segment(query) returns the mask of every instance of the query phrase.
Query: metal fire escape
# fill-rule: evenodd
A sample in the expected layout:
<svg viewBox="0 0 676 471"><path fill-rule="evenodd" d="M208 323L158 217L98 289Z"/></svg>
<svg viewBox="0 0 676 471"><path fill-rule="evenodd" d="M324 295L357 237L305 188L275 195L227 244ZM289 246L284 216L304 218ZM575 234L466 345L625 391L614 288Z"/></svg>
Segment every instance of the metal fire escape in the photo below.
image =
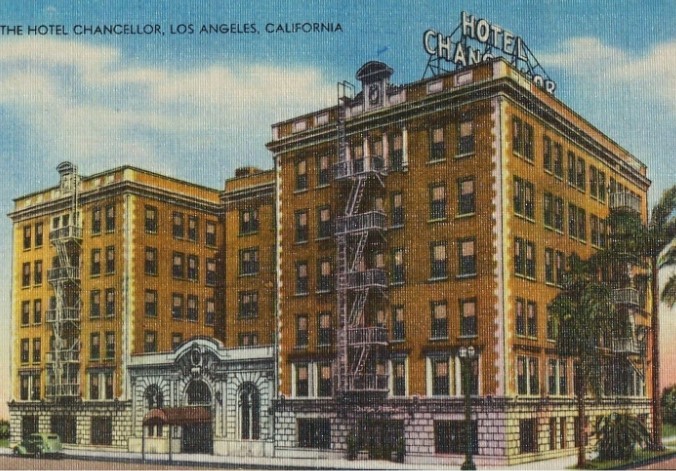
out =
<svg viewBox="0 0 676 471"><path fill-rule="evenodd" d="M46 397L55 400L80 397L79 365L80 359L80 322L81 300L80 270L82 231L78 203L80 179L76 167L65 161L57 167L61 177L61 194L70 197L69 207L66 212L53 218L49 235L50 243L56 251L52 267L47 273L47 279L55 292L45 316L47 323L51 324L53 337L50 342L50 349L47 354L47 374Z"/></svg>
<svg viewBox="0 0 676 471"><path fill-rule="evenodd" d="M626 329L611 340L610 350L622 361L626 361L641 379L645 379L646 341L646 327L637 322L637 315L644 312L642 306L640 293L635 284L635 276L632 268L639 262L622 248L626 240L623 227L612 227L612 237L622 261L613 268L613 280L617 283L613 291L613 301L620 313L626 314ZM635 217L640 217L640 199L636 195L626 191L613 192L609 194L610 211L615 212L623 212L628 213Z"/></svg>
<svg viewBox="0 0 676 471"><path fill-rule="evenodd" d="M338 86L338 107L337 126L338 158L333 170L334 179L341 185L341 195L346 195L344 214L336 220L335 235L337 250L337 301L339 325L337 335L337 352L334 371L334 393L338 397L373 395L384 395L388 389L388 375L385 357L387 350L387 329L379 325L370 312L374 306L383 301L387 283L387 272L381 267L369 267L365 255L366 250L377 235L382 235L386 228L386 214L381 210L369 207L364 197L379 186L384 188L384 178L387 173L382 155L369 155L368 149L360 158L350 157L346 130L347 108L351 103L355 88L347 82L340 82Z"/></svg>

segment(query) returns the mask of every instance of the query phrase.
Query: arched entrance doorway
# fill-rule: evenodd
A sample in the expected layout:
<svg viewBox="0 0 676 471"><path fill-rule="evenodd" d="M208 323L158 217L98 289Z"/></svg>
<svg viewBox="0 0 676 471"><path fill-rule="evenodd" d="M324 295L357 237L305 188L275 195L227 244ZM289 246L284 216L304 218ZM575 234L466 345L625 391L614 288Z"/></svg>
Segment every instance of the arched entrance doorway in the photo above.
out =
<svg viewBox="0 0 676 471"><path fill-rule="evenodd" d="M181 450L185 453L212 453L213 449L213 439L211 418L207 421L203 421L183 425L183 430L181 442ZM186 402L189 407L185 409L189 412L190 407L201 408L205 407L210 409L212 405L212 395L209 387L203 380L193 380L189 384L186 390Z"/></svg>

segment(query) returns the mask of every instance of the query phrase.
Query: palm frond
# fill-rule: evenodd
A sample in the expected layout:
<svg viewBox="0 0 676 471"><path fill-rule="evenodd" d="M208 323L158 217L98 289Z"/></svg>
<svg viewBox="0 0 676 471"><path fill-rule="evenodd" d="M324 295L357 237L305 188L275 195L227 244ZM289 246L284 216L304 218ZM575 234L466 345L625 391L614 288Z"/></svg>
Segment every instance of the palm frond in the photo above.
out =
<svg viewBox="0 0 676 471"><path fill-rule="evenodd" d="M665 285L660 296L662 302L663 302L672 308L676 303L676 274L672 274Z"/></svg>

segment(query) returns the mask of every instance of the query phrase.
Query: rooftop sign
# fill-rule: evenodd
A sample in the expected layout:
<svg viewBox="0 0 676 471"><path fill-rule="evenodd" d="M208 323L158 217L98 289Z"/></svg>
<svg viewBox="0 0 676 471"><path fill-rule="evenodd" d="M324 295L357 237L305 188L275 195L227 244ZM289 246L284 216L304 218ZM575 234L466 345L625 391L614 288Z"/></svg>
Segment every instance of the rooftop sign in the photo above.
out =
<svg viewBox="0 0 676 471"><path fill-rule="evenodd" d="M423 47L430 57L425 71L425 76L429 70L433 76L449 71L444 64L455 64L455 70L492 59L498 55L505 57L537 85L553 95L557 84L550 78L534 56L522 38L499 26L482 18L481 19L462 11L460 23L450 35L446 35L429 28L423 35Z"/></svg>

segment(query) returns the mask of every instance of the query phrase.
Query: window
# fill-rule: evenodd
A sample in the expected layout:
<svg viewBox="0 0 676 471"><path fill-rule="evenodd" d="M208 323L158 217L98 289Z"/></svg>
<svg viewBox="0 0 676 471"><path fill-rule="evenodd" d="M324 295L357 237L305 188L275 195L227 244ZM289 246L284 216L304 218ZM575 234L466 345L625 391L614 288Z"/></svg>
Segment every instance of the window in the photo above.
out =
<svg viewBox="0 0 676 471"><path fill-rule="evenodd" d="M28 325L30 322L30 301L22 301L21 308L21 325Z"/></svg>
<svg viewBox="0 0 676 471"><path fill-rule="evenodd" d="M545 248L545 261L544 259L545 267L545 279L546 283L553 284L555 283L555 272L554 265L555 261L554 250L551 248Z"/></svg>
<svg viewBox="0 0 676 471"><path fill-rule="evenodd" d="M330 167L330 155L320 155L317 159L317 186L322 186L329 185L331 176Z"/></svg>
<svg viewBox="0 0 676 471"><path fill-rule="evenodd" d="M517 356L517 378L518 394L523 395L539 395L539 381L538 358L523 356Z"/></svg>
<svg viewBox="0 0 676 471"><path fill-rule="evenodd" d="M188 296L188 307L186 311L186 316L189 321L197 321L199 315L198 310L198 306L199 302L197 296L190 294Z"/></svg>
<svg viewBox="0 0 676 471"><path fill-rule="evenodd" d="M404 167L403 156L403 138L401 134L398 134L391 136L390 155L390 166L392 171L402 171Z"/></svg>
<svg viewBox="0 0 676 471"><path fill-rule="evenodd" d="M463 454L467 452L466 437L466 425L465 421L459 420L434 420L434 429L435 453L446 454ZM472 451L475 455L479 453L478 442L478 432L476 419L470 422L470 436Z"/></svg>
<svg viewBox="0 0 676 471"><path fill-rule="evenodd" d="M246 234L258 231L259 224L258 213L257 209L249 208L250 209L240 210L240 234Z"/></svg>
<svg viewBox="0 0 676 471"><path fill-rule="evenodd" d="M393 248L392 251L392 262L391 279L391 283L396 284L405 282L405 272L403 256L404 256L404 248Z"/></svg>
<svg viewBox="0 0 676 471"><path fill-rule="evenodd" d="M563 278L565 270L565 253L558 251L556 251L555 272L555 281L556 285L561 286L563 282Z"/></svg>
<svg viewBox="0 0 676 471"><path fill-rule="evenodd" d="M306 159L302 159L295 162L295 190L298 191L306 190L308 187L307 164Z"/></svg>
<svg viewBox="0 0 676 471"><path fill-rule="evenodd" d="M577 218L578 227L577 232L577 236L580 241L586 241L586 211L582 208L578 207L577 209L578 213Z"/></svg>
<svg viewBox="0 0 676 471"><path fill-rule="evenodd" d="M544 195L543 200L544 222L544 226L550 229L554 227L554 201L553 196L550 192L545 192Z"/></svg>
<svg viewBox="0 0 676 471"><path fill-rule="evenodd" d="M553 173L552 145L552 140L547 136L543 136L543 166L546 172Z"/></svg>
<svg viewBox="0 0 676 471"><path fill-rule="evenodd" d="M91 435L92 445L112 445L112 417L108 416L91 416Z"/></svg>
<svg viewBox="0 0 676 471"><path fill-rule="evenodd" d="M605 203L606 201L606 182L605 173L599 170L598 173L598 197L600 201Z"/></svg>
<svg viewBox="0 0 676 471"><path fill-rule="evenodd" d="M429 161L437 161L445 159L444 127L437 127L430 130L430 152Z"/></svg>
<svg viewBox="0 0 676 471"><path fill-rule="evenodd" d="M150 206L145 206L145 233L157 233L158 225L158 211L156 207Z"/></svg>
<svg viewBox="0 0 676 471"><path fill-rule="evenodd" d="M330 259L320 259L318 263L317 292L330 292L333 288L333 283L334 277L332 271L332 263Z"/></svg>
<svg viewBox="0 0 676 471"><path fill-rule="evenodd" d="M395 227L402 227L404 224L404 212L402 196L402 192L396 192L391 194L391 219L390 226L394 228Z"/></svg>
<svg viewBox="0 0 676 471"><path fill-rule="evenodd" d="M40 324L41 322L42 309L41 306L41 301L40 299L36 299L33 304L34 312L34 316L33 320L34 324Z"/></svg>
<svg viewBox="0 0 676 471"><path fill-rule="evenodd" d="M430 221L438 220L446 218L446 204L445 185L440 184L430 186L429 195L430 193Z"/></svg>
<svg viewBox="0 0 676 471"><path fill-rule="evenodd" d="M91 249L91 265L90 274L93 276L98 276L101 272L101 249Z"/></svg>
<svg viewBox="0 0 676 471"><path fill-rule="evenodd" d="M188 216L188 240L195 242L198 240L198 226L199 224L197 216Z"/></svg>
<svg viewBox="0 0 676 471"><path fill-rule="evenodd" d="M406 363L405 359L400 358L392 360L392 396L406 396Z"/></svg>
<svg viewBox="0 0 676 471"><path fill-rule="evenodd" d="M308 266L306 261L302 261L300 262L296 262L296 281L295 292L297 295L301 295L308 294L309 290L308 275Z"/></svg>
<svg viewBox="0 0 676 471"><path fill-rule="evenodd" d="M174 238L179 238L179 239L184 237L184 215L178 212L174 212L172 218L172 233Z"/></svg>
<svg viewBox="0 0 676 471"><path fill-rule="evenodd" d="M460 336L476 336L478 331L477 326L476 298L469 299L464 299L460 300Z"/></svg>
<svg viewBox="0 0 676 471"><path fill-rule="evenodd" d="M115 333L113 332L106 332L106 357L107 359L111 359L115 358L115 349L116 345L115 338Z"/></svg>
<svg viewBox="0 0 676 471"><path fill-rule="evenodd" d="M297 211L294 216L295 216L295 242L298 243L305 242L309 239L308 218L308 213L306 209L302 211Z"/></svg>
<svg viewBox="0 0 676 471"><path fill-rule="evenodd" d="M91 400L98 400L100 396L99 374L93 372L89 374L89 396Z"/></svg>
<svg viewBox="0 0 676 471"><path fill-rule="evenodd" d="M102 226L102 215L101 208L95 206L92 210L92 228L91 230L92 234L100 234Z"/></svg>
<svg viewBox="0 0 676 471"><path fill-rule="evenodd" d="M533 221L535 217L535 192L534 185L528 181L515 176L514 179L514 210L515 214L523 216Z"/></svg>
<svg viewBox="0 0 676 471"><path fill-rule="evenodd" d="M538 451L537 432L537 423L536 419L520 419L519 425L520 453L529 453Z"/></svg>
<svg viewBox="0 0 676 471"><path fill-rule="evenodd" d="M463 114L460 119L458 127L458 155L461 156L467 154L473 153L475 149L474 124L473 117L471 114Z"/></svg>
<svg viewBox="0 0 676 471"><path fill-rule="evenodd" d="M516 334L518 335L525 336L526 334L525 306L525 301L521 298L516 298L515 310L515 314Z"/></svg>
<svg viewBox="0 0 676 471"><path fill-rule="evenodd" d="M469 177L458 180L458 215L463 215L474 214L476 209L475 206L475 190L474 177Z"/></svg>
<svg viewBox="0 0 676 471"><path fill-rule="evenodd" d="M475 239L464 239L458 240L458 276L463 277L476 275L477 271Z"/></svg>
<svg viewBox="0 0 676 471"><path fill-rule="evenodd" d="M175 319L183 319L183 308L184 298L183 294L173 293L172 296L172 317Z"/></svg>
<svg viewBox="0 0 676 471"><path fill-rule="evenodd" d="M31 248L31 240L32 226L28 225L23 227L23 250L27 250Z"/></svg>
<svg viewBox="0 0 676 471"><path fill-rule="evenodd" d="M22 264L22 287L28 287L30 286L31 278L30 274L31 266L30 262L27 262Z"/></svg>
<svg viewBox="0 0 676 471"><path fill-rule="evenodd" d="M331 237L332 233L331 214L331 210L329 206L323 207L317 209L318 215L318 228L317 235L319 239L327 238Z"/></svg>
<svg viewBox="0 0 676 471"><path fill-rule="evenodd" d="M95 360L100 359L100 333L90 333L90 359Z"/></svg>
<svg viewBox="0 0 676 471"><path fill-rule="evenodd" d="M306 348L309 342L308 329L308 319L307 315L297 315L296 318L296 342L295 346L298 348Z"/></svg>
<svg viewBox="0 0 676 471"><path fill-rule="evenodd" d="M554 174L557 178L562 179L563 177L563 150L561 144L555 142L553 149L553 156Z"/></svg>
<svg viewBox="0 0 676 471"><path fill-rule="evenodd" d="M309 397L309 368L307 364L295 364L296 371L295 392L296 397Z"/></svg>
<svg viewBox="0 0 676 471"><path fill-rule="evenodd" d="M406 336L404 316L404 309L403 305L392 306L392 341L404 341Z"/></svg>
<svg viewBox="0 0 676 471"><path fill-rule="evenodd" d="M105 290L106 304L106 317L113 317L115 314L115 288L109 288Z"/></svg>
<svg viewBox="0 0 676 471"><path fill-rule="evenodd" d="M145 315L149 317L156 317L158 312L157 305L157 299L158 299L156 290L145 290Z"/></svg>
<svg viewBox="0 0 676 471"><path fill-rule="evenodd" d="M512 131L513 139L513 152L516 154L522 154L523 150L523 127L521 119L514 117L512 121L513 127Z"/></svg>
<svg viewBox="0 0 676 471"><path fill-rule="evenodd" d="M39 338L34 338L33 341L33 349L32 362L35 363L40 363L41 359L41 339Z"/></svg>
<svg viewBox="0 0 676 471"><path fill-rule="evenodd" d="M238 316L241 318L254 318L258 316L258 291L242 291L238 293Z"/></svg>
<svg viewBox="0 0 676 471"><path fill-rule="evenodd" d="M21 339L21 352L20 357L21 363L27 363L29 362L29 358L30 346L29 339Z"/></svg>
<svg viewBox="0 0 676 471"><path fill-rule="evenodd" d="M259 269L259 253L258 248L248 248L239 251L239 275L253 275L258 273Z"/></svg>
<svg viewBox="0 0 676 471"><path fill-rule="evenodd" d="M298 437L298 446L302 448L308 448L329 449L331 442L331 425L329 419L319 418L315 419L297 419Z"/></svg>
<svg viewBox="0 0 676 471"><path fill-rule="evenodd" d="M591 213L590 218L591 243L591 244L595 246L600 246L600 234L599 229L600 231L599 222L600 222L598 217L592 214Z"/></svg>
<svg viewBox="0 0 676 471"><path fill-rule="evenodd" d="M106 272L107 274L111 274L115 272L115 247L113 246L110 246L106 247Z"/></svg>
<svg viewBox="0 0 676 471"><path fill-rule="evenodd" d="M188 255L187 260L188 264L187 271L187 278L192 281L198 281L199 277L199 260L198 256L194 255Z"/></svg>
<svg viewBox="0 0 676 471"><path fill-rule="evenodd" d="M114 205L108 205L105 209L105 228L107 232L111 232L115 230L115 225L116 209Z"/></svg>
<svg viewBox="0 0 676 471"><path fill-rule="evenodd" d="M150 275L157 275L158 271L157 258L158 260L157 252L157 248L145 247L145 274Z"/></svg>
<svg viewBox="0 0 676 471"><path fill-rule="evenodd" d="M156 331L145 331L144 338L144 352L148 353L157 352L157 335Z"/></svg>
<svg viewBox="0 0 676 471"><path fill-rule="evenodd" d="M184 266L184 262L185 256L183 253L175 252L173 254L172 270L172 274L174 278L183 278L185 275Z"/></svg>
<svg viewBox="0 0 676 471"><path fill-rule="evenodd" d="M100 290L92 290L90 294L90 318L96 318L100 317L101 311L101 297Z"/></svg>
<svg viewBox="0 0 676 471"><path fill-rule="evenodd" d="M554 227L557 232L563 233L564 227L564 206L563 199L559 197L554 197Z"/></svg>
<svg viewBox="0 0 676 471"><path fill-rule="evenodd" d="M431 334L432 339L441 339L449 337L448 336L447 301L433 301L431 304L432 317Z"/></svg>
<svg viewBox="0 0 676 471"><path fill-rule="evenodd" d="M434 242L430 244L430 265L431 269L430 276L431 279L440 279L448 277L447 262L447 257L446 242Z"/></svg>
<svg viewBox="0 0 676 471"><path fill-rule="evenodd" d="M585 161L581 158L577 158L576 175L576 183L579 190L586 191L586 172Z"/></svg>
<svg viewBox="0 0 676 471"><path fill-rule="evenodd" d="M590 180L590 195L594 198L598 198L598 171L595 167L591 166L589 166Z"/></svg>
<svg viewBox="0 0 676 471"><path fill-rule="evenodd" d="M330 362L328 363L320 363L317 365L318 373L318 383L317 396L322 397L330 397L332 394L332 367Z"/></svg>
<svg viewBox="0 0 676 471"><path fill-rule="evenodd" d="M534 279L536 278L536 256L535 245L531 242L526 240L525 247L525 275L527 278Z"/></svg>
<svg viewBox="0 0 676 471"><path fill-rule="evenodd" d="M205 240L205 244L209 246L216 246L216 223L210 221L206 221Z"/></svg>
<svg viewBox="0 0 676 471"><path fill-rule="evenodd" d="M205 325L214 325L215 321L215 302L213 298L209 298L206 300L205 315Z"/></svg>
<svg viewBox="0 0 676 471"><path fill-rule="evenodd" d="M431 359L432 371L432 395L437 396L442 395L446 396L449 395L450 388L449 377L449 363L447 358Z"/></svg>
<svg viewBox="0 0 676 471"><path fill-rule="evenodd" d="M35 247L41 247L43 244L43 222L39 222L35 224Z"/></svg>
<svg viewBox="0 0 676 471"><path fill-rule="evenodd" d="M528 278L535 279L535 260L535 246L532 242L519 238L515 238L515 273L518 275L524 276Z"/></svg>
<svg viewBox="0 0 676 471"><path fill-rule="evenodd" d="M254 333L250 332L247 332L238 334L238 345L241 347L249 347L253 346L258 345L258 334L254 332Z"/></svg>
<svg viewBox="0 0 676 471"><path fill-rule="evenodd" d="M527 335L530 337L537 337L537 312L536 303L532 301L527 301Z"/></svg>
<svg viewBox="0 0 676 471"><path fill-rule="evenodd" d="M217 264L215 259L208 258L206 261L206 285L215 285L217 282Z"/></svg>
<svg viewBox="0 0 676 471"><path fill-rule="evenodd" d="M183 334L181 333L172 333L172 350L174 350L183 343Z"/></svg>
<svg viewBox="0 0 676 471"><path fill-rule="evenodd" d="M318 316L318 322L317 345L320 346L327 346L331 345L332 341L332 329L331 312L321 312Z"/></svg>
<svg viewBox="0 0 676 471"><path fill-rule="evenodd" d="M575 169L576 163L576 157L572 152L568 152L567 156L568 158L568 185L575 186L577 182L576 167Z"/></svg>

